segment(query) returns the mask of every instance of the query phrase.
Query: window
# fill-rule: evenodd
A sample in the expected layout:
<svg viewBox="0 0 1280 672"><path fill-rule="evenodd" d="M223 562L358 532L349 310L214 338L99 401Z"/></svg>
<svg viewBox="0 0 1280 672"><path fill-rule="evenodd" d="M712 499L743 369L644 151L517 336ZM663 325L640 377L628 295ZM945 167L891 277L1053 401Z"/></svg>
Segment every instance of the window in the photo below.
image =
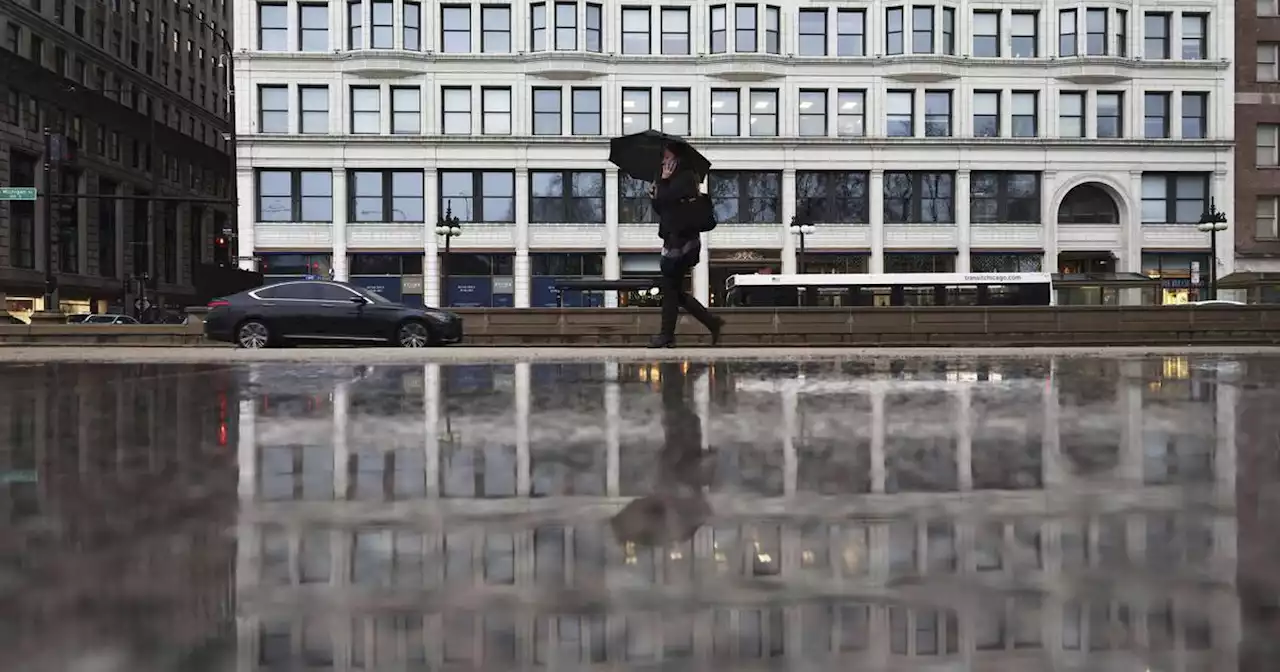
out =
<svg viewBox="0 0 1280 672"><path fill-rule="evenodd" d="M402 36L403 48L407 50L418 51L422 49L422 7L420 3L406 0L403 5L403 21Z"/></svg>
<svg viewBox="0 0 1280 672"><path fill-rule="evenodd" d="M753 5L746 5L740 4L735 6L735 51L740 52L757 52L757 7Z"/></svg>
<svg viewBox="0 0 1280 672"><path fill-rule="evenodd" d="M507 6L482 6L481 11L481 52L486 53L510 53L512 49L511 8ZM545 8L542 18L542 34L545 41ZM535 47L536 51L546 47Z"/></svg>
<svg viewBox="0 0 1280 672"><path fill-rule="evenodd" d="M864 9L838 9L836 15L836 55L841 56L865 56L866 24L866 14Z"/></svg>
<svg viewBox="0 0 1280 672"><path fill-rule="evenodd" d="M823 90L800 90L799 95L799 136L827 136L827 92Z"/></svg>
<svg viewBox="0 0 1280 672"><path fill-rule="evenodd" d="M571 111L572 115L571 128L573 135L600 135L602 131L602 94L600 88L572 88Z"/></svg>
<svg viewBox="0 0 1280 672"><path fill-rule="evenodd" d="M510 223L515 221L514 192L514 173L507 171L440 171L440 201L439 208L442 213L449 207L463 222L483 222Z"/></svg>
<svg viewBox="0 0 1280 672"><path fill-rule="evenodd" d="M926 91L925 96L925 137L950 137L952 133L951 117L952 113L952 93L948 91Z"/></svg>
<svg viewBox="0 0 1280 672"><path fill-rule="evenodd" d="M1149 92L1144 95L1144 138L1170 138L1169 110L1171 93L1163 92Z"/></svg>
<svg viewBox="0 0 1280 672"><path fill-rule="evenodd" d="M441 52L446 53L467 53L471 51L471 40L470 36L471 20L471 8L467 6L446 6L441 7Z"/></svg>
<svg viewBox="0 0 1280 672"><path fill-rule="evenodd" d="M809 221L824 223L865 223L869 222L868 172L822 171L798 171L796 175L796 200L797 212L807 216Z"/></svg>
<svg viewBox="0 0 1280 672"><path fill-rule="evenodd" d="M602 5L588 3L585 8L585 34L586 50L590 52L594 52L598 53L602 51Z"/></svg>
<svg viewBox="0 0 1280 672"><path fill-rule="evenodd" d="M841 90L837 96L837 135L841 137L863 137L865 133L865 91Z"/></svg>
<svg viewBox="0 0 1280 672"><path fill-rule="evenodd" d="M1274 196L1259 196L1256 205L1255 239L1275 239L1280 236L1280 227L1277 222L1277 214L1280 210L1277 206L1278 199Z"/></svg>
<svg viewBox="0 0 1280 672"><path fill-rule="evenodd" d="M978 223L1040 223L1040 175L1036 173L992 172L975 172L971 173L971 221Z"/></svg>
<svg viewBox="0 0 1280 672"><path fill-rule="evenodd" d="M422 130L421 117L422 106L421 91L419 87L391 87L391 94L392 115L391 124L391 133L396 134L420 134Z"/></svg>
<svg viewBox="0 0 1280 672"><path fill-rule="evenodd" d="M899 55L904 53L904 10L900 7L886 8L886 55Z"/></svg>
<svg viewBox="0 0 1280 672"><path fill-rule="evenodd" d="M1001 91L975 91L973 105L974 113L974 137L1000 137L1001 107Z"/></svg>
<svg viewBox="0 0 1280 672"><path fill-rule="evenodd" d="M394 3L389 0L373 0L371 7L372 20L371 24L370 47L374 49L393 49L394 21Z"/></svg>
<svg viewBox="0 0 1280 672"><path fill-rule="evenodd" d="M762 137L770 137L777 136L779 131L778 120L778 90L751 90L749 94L750 110L748 135Z"/></svg>
<svg viewBox="0 0 1280 672"><path fill-rule="evenodd" d="M954 223L954 174L931 172L886 172L884 176L884 222L889 223Z"/></svg>
<svg viewBox="0 0 1280 672"><path fill-rule="evenodd" d="M352 86L350 90L351 96L351 133L356 134L376 134L381 132L380 123L380 87L372 87Z"/></svg>
<svg viewBox="0 0 1280 672"><path fill-rule="evenodd" d="M1096 97L1096 133L1098 138L1118 138L1123 136L1123 93L1117 92L1099 92Z"/></svg>
<svg viewBox="0 0 1280 672"><path fill-rule="evenodd" d="M330 50L328 31L328 4L300 4L298 8L299 24L299 50L305 52L323 52Z"/></svg>
<svg viewBox="0 0 1280 672"><path fill-rule="evenodd" d="M1011 55L1015 58L1035 58L1038 53L1038 13L1033 11L1016 11L1011 14Z"/></svg>
<svg viewBox="0 0 1280 672"><path fill-rule="evenodd" d="M1207 106L1208 92L1184 92L1181 97L1182 113L1182 138L1187 139L1204 139L1207 135Z"/></svg>
<svg viewBox="0 0 1280 672"><path fill-rule="evenodd" d="M546 3L535 3L531 6L530 29L530 43L532 51L541 51L547 49L547 26Z"/></svg>
<svg viewBox="0 0 1280 672"><path fill-rule="evenodd" d="M1076 10L1063 10L1059 12L1059 48L1058 53L1059 57L1072 57L1078 55L1077 32L1077 19Z"/></svg>
<svg viewBox="0 0 1280 672"><path fill-rule="evenodd" d="M686 55L691 53L690 40L690 13L688 8L663 8L660 15L661 25L661 53L665 55Z"/></svg>
<svg viewBox="0 0 1280 672"><path fill-rule="evenodd" d="M713 89L711 107L711 135L716 136L740 136L739 121L739 91L735 89L723 90L717 90Z"/></svg>
<svg viewBox="0 0 1280 672"><path fill-rule="evenodd" d="M684 136L690 134L690 100L691 92L687 89L661 89L661 99L662 131L672 135Z"/></svg>
<svg viewBox="0 0 1280 672"><path fill-rule="evenodd" d="M332 222L333 205L332 198L332 172L327 170L259 170L257 174L257 222L310 222L317 223Z"/></svg>
<svg viewBox="0 0 1280 672"><path fill-rule="evenodd" d="M1166 13L1146 13L1144 17L1144 58L1149 59L1169 59L1171 55L1169 41L1170 15Z"/></svg>
<svg viewBox="0 0 1280 672"><path fill-rule="evenodd" d="M258 9L258 46L261 51L288 51L288 8L286 3L260 3Z"/></svg>
<svg viewBox="0 0 1280 672"><path fill-rule="evenodd" d="M1120 57L1127 57L1128 47L1128 37L1127 33L1128 19L1128 11L1118 9L1116 12L1116 55Z"/></svg>
<svg viewBox="0 0 1280 672"><path fill-rule="evenodd" d="M327 86L321 85L299 85L299 132L305 134L323 134L329 132L329 91Z"/></svg>
<svg viewBox="0 0 1280 672"><path fill-rule="evenodd" d="M942 32L943 46L942 44L943 53L947 55L955 55L955 37L956 33L955 18L955 8L945 7L942 9L943 23Z"/></svg>
<svg viewBox="0 0 1280 672"><path fill-rule="evenodd" d="M912 53L921 54L929 54L934 53L934 8L930 6L914 6L912 10Z"/></svg>
<svg viewBox="0 0 1280 672"><path fill-rule="evenodd" d="M767 6L764 10L765 14L765 52L771 54L780 54L780 8L771 6Z"/></svg>
<svg viewBox="0 0 1280 672"><path fill-rule="evenodd" d="M981 11L975 10L973 16L973 57L999 57L1001 53L1001 42L1000 29L1001 13L997 11Z"/></svg>
<svg viewBox="0 0 1280 672"><path fill-rule="evenodd" d="M488 135L510 135L512 131L512 101L510 88L486 87L482 89L482 133Z"/></svg>
<svg viewBox="0 0 1280 672"><path fill-rule="evenodd" d="M562 104L561 98L562 94L560 88L534 88L533 93L533 135L561 135L563 131L561 116Z"/></svg>
<svg viewBox="0 0 1280 672"><path fill-rule="evenodd" d="M1277 65L1278 61L1277 54L1280 49L1280 44L1263 42L1258 44L1257 51L1256 82L1273 82L1280 81L1280 70Z"/></svg>
<svg viewBox="0 0 1280 672"><path fill-rule="evenodd" d="M1280 16L1280 0L1256 0L1256 16L1261 17L1271 17Z"/></svg>
<svg viewBox="0 0 1280 672"><path fill-rule="evenodd" d="M1280 124L1259 124L1256 128L1256 151L1255 166L1272 167L1280 165L1280 151L1278 143L1280 139Z"/></svg>
<svg viewBox="0 0 1280 672"><path fill-rule="evenodd" d="M618 208L618 222L623 223L648 223L657 221L656 215L652 210L650 198L648 192L650 182L632 178L624 173L619 173Z"/></svg>
<svg viewBox="0 0 1280 672"><path fill-rule="evenodd" d="M711 53L725 53L727 50L727 11L725 6L714 6L710 8L710 47Z"/></svg>
<svg viewBox="0 0 1280 672"><path fill-rule="evenodd" d="M1012 92L1012 137L1036 137L1038 133L1038 92Z"/></svg>
<svg viewBox="0 0 1280 672"><path fill-rule="evenodd" d="M887 137L911 137L915 135L914 122L914 91L889 91L887 95Z"/></svg>
<svg viewBox="0 0 1280 672"><path fill-rule="evenodd" d="M471 135L471 89L467 87L444 87L442 91L442 122L444 134L461 135Z"/></svg>
<svg viewBox="0 0 1280 672"><path fill-rule="evenodd" d="M349 217L351 222L425 222L423 172L407 170L387 170L382 171L350 171L348 186L349 194Z"/></svg>
<svg viewBox="0 0 1280 672"><path fill-rule="evenodd" d="M708 193L712 200L718 221L722 223L781 223L781 174L776 172L732 171L714 171L708 178Z"/></svg>
<svg viewBox="0 0 1280 672"><path fill-rule="evenodd" d="M1208 174L1198 173L1144 173L1142 177L1142 223L1160 223L1197 224L1206 209L1209 179Z"/></svg>
<svg viewBox="0 0 1280 672"><path fill-rule="evenodd" d="M288 127L289 107L288 103L289 89L287 85L259 85L259 104L260 108L259 133L288 133Z"/></svg>
<svg viewBox="0 0 1280 672"><path fill-rule="evenodd" d="M347 6L348 10L348 48L354 50L363 48L363 3L359 0L348 0Z"/></svg>
<svg viewBox="0 0 1280 672"><path fill-rule="evenodd" d="M560 50L577 50L577 2L556 2L555 7L555 49Z"/></svg>
<svg viewBox="0 0 1280 672"><path fill-rule="evenodd" d="M1207 47L1207 29L1208 17L1204 14L1194 14L1184 13L1181 18L1182 24L1182 60L1204 60L1208 58Z"/></svg>
<svg viewBox="0 0 1280 672"><path fill-rule="evenodd" d="M651 19L649 10L645 8L631 8L623 7L622 12L622 54L648 55L651 50Z"/></svg>
<svg viewBox="0 0 1280 672"><path fill-rule="evenodd" d="M827 56L827 9L801 9L798 14L798 55L805 56Z"/></svg>
<svg viewBox="0 0 1280 672"><path fill-rule="evenodd" d="M643 131L653 127L650 122L651 112L651 93L649 89L622 89L622 134L626 135Z"/></svg>
<svg viewBox="0 0 1280 672"><path fill-rule="evenodd" d="M1085 54L1093 56L1108 54L1108 41L1109 37L1108 24L1108 10L1091 8L1086 10L1086 31Z"/></svg>
<svg viewBox="0 0 1280 672"><path fill-rule="evenodd" d="M1077 138L1084 137L1084 125L1085 93L1081 92L1061 92L1059 103L1059 136L1063 138Z"/></svg>
<svg viewBox="0 0 1280 672"><path fill-rule="evenodd" d="M595 171L545 171L535 170L529 172L530 188L529 221L533 223L604 223L604 173Z"/></svg>

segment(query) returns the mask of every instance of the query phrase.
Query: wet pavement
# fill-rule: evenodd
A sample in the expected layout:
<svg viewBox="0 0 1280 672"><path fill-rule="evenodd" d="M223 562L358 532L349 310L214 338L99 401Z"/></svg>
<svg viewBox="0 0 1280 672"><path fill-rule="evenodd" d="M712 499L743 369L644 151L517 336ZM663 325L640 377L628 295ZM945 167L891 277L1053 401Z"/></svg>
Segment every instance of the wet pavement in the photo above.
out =
<svg viewBox="0 0 1280 672"><path fill-rule="evenodd" d="M0 646L3 671L604 669L1260 671L1274 668L1277 504L1280 358L1268 355L1055 356L857 357L795 361L611 361L481 364L215 363L0 363Z"/></svg>

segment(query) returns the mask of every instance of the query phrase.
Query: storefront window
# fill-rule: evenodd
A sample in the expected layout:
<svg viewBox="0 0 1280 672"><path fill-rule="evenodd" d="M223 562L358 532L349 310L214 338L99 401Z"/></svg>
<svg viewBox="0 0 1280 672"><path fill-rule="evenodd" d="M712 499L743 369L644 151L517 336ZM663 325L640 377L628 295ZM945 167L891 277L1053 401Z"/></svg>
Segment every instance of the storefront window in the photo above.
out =
<svg viewBox="0 0 1280 672"><path fill-rule="evenodd" d="M332 279L332 260L330 254L268 253L263 253L261 257L261 271L267 280L282 280L306 278L319 279Z"/></svg>
<svg viewBox="0 0 1280 672"><path fill-rule="evenodd" d="M870 256L866 254L817 253L805 253L802 271L806 274L864 274L869 272L869 264Z"/></svg>
<svg viewBox="0 0 1280 672"><path fill-rule="evenodd" d="M975 273L1026 273L1041 272L1043 255L1039 254L995 253L976 253L971 255L971 271Z"/></svg>
<svg viewBox="0 0 1280 672"><path fill-rule="evenodd" d="M956 257L955 253L948 252L940 253L885 253L884 258L884 272L889 273L955 273Z"/></svg>
<svg viewBox="0 0 1280 672"><path fill-rule="evenodd" d="M422 297L423 285L421 276L423 267L423 256L417 252L406 254L350 254L349 274L351 283L376 292L391 301L418 306L423 305Z"/></svg>
<svg viewBox="0 0 1280 672"><path fill-rule="evenodd" d="M448 281L445 291L446 305L452 307L514 307L514 254L450 253L447 260L442 257L441 271L447 271Z"/></svg>
<svg viewBox="0 0 1280 672"><path fill-rule="evenodd" d="M660 268L661 254L621 254L619 259L620 263L620 279L651 279L656 282L660 277ZM657 307L660 303L660 297L645 291L619 292L619 306L632 307ZM686 289L691 288L691 280L686 279Z"/></svg>
<svg viewBox="0 0 1280 672"><path fill-rule="evenodd" d="M536 307L555 307L560 305L554 285L559 279L604 279L604 255L596 253L536 253L530 255L532 274L532 287L531 306ZM563 307L596 307L604 305L604 292L600 291L585 292L578 290L568 290L563 293Z"/></svg>
<svg viewBox="0 0 1280 672"><path fill-rule="evenodd" d="M1171 254L1142 254L1142 274L1162 280L1161 305L1175 305L1202 300L1208 283L1210 271L1210 259L1208 254L1169 253Z"/></svg>

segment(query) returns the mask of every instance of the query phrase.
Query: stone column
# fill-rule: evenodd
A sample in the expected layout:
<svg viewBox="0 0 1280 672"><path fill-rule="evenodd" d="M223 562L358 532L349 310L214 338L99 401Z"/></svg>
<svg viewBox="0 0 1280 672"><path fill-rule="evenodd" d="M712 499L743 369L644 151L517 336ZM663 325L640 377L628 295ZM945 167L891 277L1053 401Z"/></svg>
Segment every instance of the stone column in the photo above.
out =
<svg viewBox="0 0 1280 672"><path fill-rule="evenodd" d="M783 170L781 188L781 223L784 233L780 256L781 262L781 273L786 274L793 274L798 272L799 267L797 238L790 233L790 225L797 214L796 195L796 173L794 169L789 168Z"/></svg>
<svg viewBox="0 0 1280 672"><path fill-rule="evenodd" d="M334 280L345 281L349 280L347 252L347 242L348 186L346 169L340 167L332 170L332 187L333 199L331 236L332 240L332 268Z"/></svg>
<svg viewBox="0 0 1280 672"><path fill-rule="evenodd" d="M711 233L702 233L701 237L703 248L702 258L693 271L693 292L695 297L705 305L709 305L710 288L709 273L709 267L712 251L710 245Z"/></svg>
<svg viewBox="0 0 1280 672"><path fill-rule="evenodd" d="M619 174L616 168L610 168L606 170L605 185L606 246L604 264L605 280L615 280L620 278L619 226L618 196L620 187L619 182ZM618 297L616 292L605 292L605 307L618 307Z"/></svg>
<svg viewBox="0 0 1280 672"><path fill-rule="evenodd" d="M1117 272L1141 272L1142 238L1141 208L1142 180L1142 170L1132 170L1130 174L1130 191L1132 202L1126 217L1122 217L1122 247L1123 251L1117 265Z"/></svg>
<svg viewBox="0 0 1280 672"><path fill-rule="evenodd" d="M434 169L426 169L424 173L424 194L425 198L424 217L426 221L424 225L424 258L423 262L424 304L428 306L440 306L444 304L440 273L440 240L434 229L441 218L438 182L438 172Z"/></svg>
<svg viewBox="0 0 1280 672"><path fill-rule="evenodd" d="M256 218L255 207L258 197L254 182L252 168L239 168L236 175L237 185L237 192L239 201L236 214L236 229L238 241L237 264L242 270L257 271L257 265L254 260L256 243L254 222ZM138 254L138 250L134 250L134 254Z"/></svg>
<svg viewBox="0 0 1280 672"><path fill-rule="evenodd" d="M876 169L870 172L868 201L869 199L870 247L869 273L884 273L885 240L884 219L884 170Z"/></svg>
<svg viewBox="0 0 1280 672"><path fill-rule="evenodd" d="M531 297L531 266L529 256L529 215L528 211L529 191L529 174L527 169L521 167L515 171L515 189L516 207L515 239L514 278L514 306L520 308L530 307Z"/></svg>
<svg viewBox="0 0 1280 672"><path fill-rule="evenodd" d="M971 235L972 237L970 198L970 171L966 169L957 170L954 195L956 220L957 224L957 256L955 268L957 272L966 273L971 270Z"/></svg>
<svg viewBox="0 0 1280 672"><path fill-rule="evenodd" d="M1049 170L1042 172L1040 190L1041 204L1041 217L1044 254L1042 264L1042 271L1048 273L1056 273L1058 269L1058 215L1053 198L1056 190L1056 171Z"/></svg>

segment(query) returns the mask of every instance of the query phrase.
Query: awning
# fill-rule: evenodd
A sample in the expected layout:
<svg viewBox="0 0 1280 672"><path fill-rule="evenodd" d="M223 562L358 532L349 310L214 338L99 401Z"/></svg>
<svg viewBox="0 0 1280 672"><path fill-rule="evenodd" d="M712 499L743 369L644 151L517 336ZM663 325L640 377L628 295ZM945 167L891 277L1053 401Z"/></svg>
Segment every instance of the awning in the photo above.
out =
<svg viewBox="0 0 1280 672"><path fill-rule="evenodd" d="M1221 289L1243 289L1266 285L1275 285L1280 286L1280 272L1238 271L1225 276L1217 280L1217 287Z"/></svg>
<svg viewBox="0 0 1280 672"><path fill-rule="evenodd" d="M1113 273L1090 273L1052 274L1054 286L1061 288L1092 287L1128 288L1143 287L1162 287L1162 279L1154 278L1138 273L1128 272L1115 272Z"/></svg>

